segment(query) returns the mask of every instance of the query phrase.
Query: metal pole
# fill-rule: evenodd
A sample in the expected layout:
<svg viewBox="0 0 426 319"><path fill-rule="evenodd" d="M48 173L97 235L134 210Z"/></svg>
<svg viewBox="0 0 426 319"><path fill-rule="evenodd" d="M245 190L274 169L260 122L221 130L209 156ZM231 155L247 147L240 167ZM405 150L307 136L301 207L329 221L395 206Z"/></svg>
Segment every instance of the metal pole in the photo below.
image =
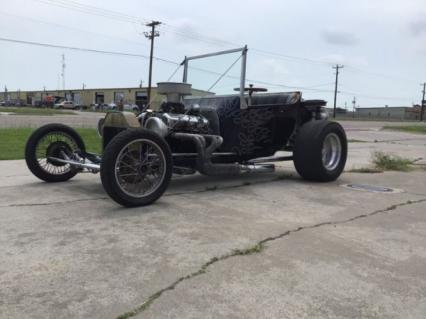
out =
<svg viewBox="0 0 426 319"><path fill-rule="evenodd" d="M62 74L61 72L62 78L62 89L65 90L65 66L66 68L65 60L65 56L66 55L62 54Z"/></svg>
<svg viewBox="0 0 426 319"><path fill-rule="evenodd" d="M421 104L420 121L423 121L424 115L424 110L426 106L425 94L426 92L426 82L424 83L423 84L423 89L422 94L423 92Z"/></svg>
<svg viewBox="0 0 426 319"><path fill-rule="evenodd" d="M146 24L146 26L151 27L151 31L150 32L146 32L144 33L147 38L151 40L150 56L149 69L149 78L147 96L147 102L149 106L151 102L151 98L152 78L152 70L153 58L154 42L154 38L160 35L159 34L159 33L154 30L156 26L161 24L161 22L157 21L153 21L150 23Z"/></svg>
<svg viewBox="0 0 426 319"><path fill-rule="evenodd" d="M247 109L247 107L248 107L244 97L244 93L246 76L246 72L247 54L247 45L246 45L243 50L242 53L241 72L240 85L240 109Z"/></svg>
<svg viewBox="0 0 426 319"><path fill-rule="evenodd" d="M185 58L188 60L198 59L210 57L227 54L239 52L241 52L245 50L247 50L247 44L245 47L239 48L221 51L205 54L187 57Z"/></svg>
<svg viewBox="0 0 426 319"><path fill-rule="evenodd" d="M333 116L334 119L336 116L336 110L337 94L338 82L339 68L343 68L345 66L336 64L336 66L332 68L335 69L336 69L335 87L334 98Z"/></svg>
<svg viewBox="0 0 426 319"><path fill-rule="evenodd" d="M183 76L183 83L187 83L188 69L188 59L186 55L185 58L181 65L183 64L184 65Z"/></svg>

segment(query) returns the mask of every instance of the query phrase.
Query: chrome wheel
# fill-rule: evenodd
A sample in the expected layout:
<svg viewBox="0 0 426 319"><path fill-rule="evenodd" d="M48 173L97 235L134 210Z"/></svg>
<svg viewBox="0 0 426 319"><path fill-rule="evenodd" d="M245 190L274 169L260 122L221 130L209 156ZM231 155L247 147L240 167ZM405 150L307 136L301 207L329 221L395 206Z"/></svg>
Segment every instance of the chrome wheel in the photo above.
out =
<svg viewBox="0 0 426 319"><path fill-rule="evenodd" d="M325 138L323 143L322 152L322 162L325 168L329 171L335 170L339 164L342 154L342 145L340 139L338 135L334 133L329 133Z"/></svg>
<svg viewBox="0 0 426 319"><path fill-rule="evenodd" d="M124 146L119 153L115 162L115 176L117 184L121 191L130 196L137 198L148 196L156 191L160 186L165 178L166 170L166 161L165 156L161 148L154 141L146 139L136 139Z"/></svg>

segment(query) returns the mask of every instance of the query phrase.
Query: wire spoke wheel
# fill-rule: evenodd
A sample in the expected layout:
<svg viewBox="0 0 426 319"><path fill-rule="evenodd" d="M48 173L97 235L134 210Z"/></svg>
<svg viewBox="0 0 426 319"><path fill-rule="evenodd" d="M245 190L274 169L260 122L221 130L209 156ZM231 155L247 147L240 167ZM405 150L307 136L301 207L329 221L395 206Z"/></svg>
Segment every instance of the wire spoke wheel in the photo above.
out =
<svg viewBox="0 0 426 319"><path fill-rule="evenodd" d="M165 139L156 133L143 129L127 129L114 137L108 144L104 150L100 172L101 174L101 180L105 190L111 198L121 205L128 207L144 206L155 202L165 191L170 181L172 175L173 163L171 151Z"/></svg>
<svg viewBox="0 0 426 319"><path fill-rule="evenodd" d="M68 164L56 162L49 158L54 157L59 158L63 158L63 152L69 157L75 152L79 149L77 143L71 136L64 132L56 131L58 132L50 132L42 137L39 141L36 146L35 153L37 161L40 167L47 173L54 175L62 175L70 171L71 169L70 165Z"/></svg>
<svg viewBox="0 0 426 319"><path fill-rule="evenodd" d="M127 144L120 152L117 158L115 166L115 174L118 185L123 192L133 197L143 197L152 194L161 184L165 174L165 168L166 164L165 157L160 147L153 141L145 139L137 139Z"/></svg>
<svg viewBox="0 0 426 319"><path fill-rule="evenodd" d="M33 174L42 180L49 182L62 182L68 180L76 175L78 171L66 163L62 163L54 160L53 158L65 159L66 157L73 158L78 151L85 152L85 146L83 141L79 134L71 127L61 124L54 123L43 126L34 131L27 142L25 150L25 159L28 167Z"/></svg>
<svg viewBox="0 0 426 319"><path fill-rule="evenodd" d="M334 170L338 165L340 161L342 154L342 146L339 137L334 133L329 133L325 138L323 143L322 152L322 161L325 168L330 171Z"/></svg>

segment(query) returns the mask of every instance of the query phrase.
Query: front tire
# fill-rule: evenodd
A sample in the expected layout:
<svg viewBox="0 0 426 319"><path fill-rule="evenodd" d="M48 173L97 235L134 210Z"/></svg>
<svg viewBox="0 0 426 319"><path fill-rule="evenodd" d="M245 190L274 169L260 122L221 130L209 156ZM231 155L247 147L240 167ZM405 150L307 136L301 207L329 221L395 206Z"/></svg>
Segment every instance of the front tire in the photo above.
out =
<svg viewBox="0 0 426 319"><path fill-rule="evenodd" d="M295 168L301 177L307 180L323 182L335 181L340 176L344 169L347 157L347 140L345 132L341 125L336 122L332 122L324 120L306 122L300 129L296 137L293 155Z"/></svg>
<svg viewBox="0 0 426 319"><path fill-rule="evenodd" d="M69 180L79 172L74 169L68 164L58 163L49 159L49 157L61 157L61 152L65 152L69 157L75 152L81 151L85 153L85 146L83 140L75 130L63 124L49 124L39 128L33 132L27 142L25 149L25 157L26 163L29 169L35 176L44 181L49 182L61 182Z"/></svg>
<svg viewBox="0 0 426 319"><path fill-rule="evenodd" d="M142 129L128 129L115 136L104 150L100 173L103 186L108 195L115 201L121 205L128 207L144 206L152 203L162 196L169 184L172 174L173 165L171 152L168 144L162 137L152 132Z"/></svg>

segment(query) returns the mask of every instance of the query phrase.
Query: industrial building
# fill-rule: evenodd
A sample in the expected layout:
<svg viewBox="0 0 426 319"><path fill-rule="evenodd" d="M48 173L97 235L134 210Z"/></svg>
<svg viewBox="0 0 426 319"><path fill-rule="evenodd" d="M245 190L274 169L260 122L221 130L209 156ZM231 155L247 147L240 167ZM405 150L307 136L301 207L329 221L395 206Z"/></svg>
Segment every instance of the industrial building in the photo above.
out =
<svg viewBox="0 0 426 319"><path fill-rule="evenodd" d="M112 103L135 104L141 107L147 103L147 87L128 87L126 88L98 88L66 90L50 90L28 91L11 91L5 90L0 96L0 101L4 101L5 104L14 105L43 106L49 106L62 101L72 101L75 105L84 106L89 106L95 104L107 104ZM157 94L157 88L153 87L151 91L151 101L159 103L164 97ZM198 96L210 95L213 93L201 90L192 89L192 94Z"/></svg>
<svg viewBox="0 0 426 319"><path fill-rule="evenodd" d="M400 106L402 107L391 107L385 106L387 107L377 107L357 108L355 113L355 117L360 119L397 120L420 120L420 110L421 110L420 106L406 107Z"/></svg>

